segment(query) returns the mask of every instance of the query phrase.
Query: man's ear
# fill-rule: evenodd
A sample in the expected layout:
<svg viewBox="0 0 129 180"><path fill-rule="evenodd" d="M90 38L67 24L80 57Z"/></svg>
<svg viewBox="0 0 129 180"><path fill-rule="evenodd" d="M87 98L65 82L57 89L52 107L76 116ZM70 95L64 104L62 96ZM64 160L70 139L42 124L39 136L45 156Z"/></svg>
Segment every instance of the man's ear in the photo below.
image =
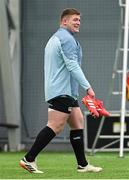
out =
<svg viewBox="0 0 129 180"><path fill-rule="evenodd" d="M66 17L65 16L62 20L62 24L65 25L67 25L67 22L68 18Z"/></svg>

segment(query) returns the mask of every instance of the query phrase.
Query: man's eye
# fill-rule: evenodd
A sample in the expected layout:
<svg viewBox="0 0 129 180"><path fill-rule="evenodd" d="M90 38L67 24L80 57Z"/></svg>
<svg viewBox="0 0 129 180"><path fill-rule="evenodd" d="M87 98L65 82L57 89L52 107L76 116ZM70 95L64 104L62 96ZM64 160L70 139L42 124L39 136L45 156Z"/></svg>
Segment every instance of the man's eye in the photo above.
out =
<svg viewBox="0 0 129 180"><path fill-rule="evenodd" d="M76 19L78 18L72 20L75 21L79 21L80 23L80 19Z"/></svg>

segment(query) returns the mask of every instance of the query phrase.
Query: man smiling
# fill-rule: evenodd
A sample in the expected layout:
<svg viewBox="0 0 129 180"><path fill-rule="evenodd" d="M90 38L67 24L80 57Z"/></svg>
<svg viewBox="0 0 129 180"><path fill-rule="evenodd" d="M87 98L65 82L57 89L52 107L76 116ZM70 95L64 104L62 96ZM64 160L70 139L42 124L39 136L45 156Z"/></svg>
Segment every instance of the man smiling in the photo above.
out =
<svg viewBox="0 0 129 180"><path fill-rule="evenodd" d="M79 42L75 39L74 34L79 32L80 26L80 13L78 10L71 8L63 10L60 19L60 27L49 40L45 48L44 65L45 87L45 100L49 103L48 114L48 122L45 128L42 129L38 135L31 149L20 162L21 166L30 172L37 173L42 173L42 171L38 170L35 161L35 159L39 153L57 134L61 132L67 122L70 127L70 141L72 145L75 155L77 162L77 172L98 172L102 171L102 167L96 167L87 163L85 156L84 148L83 129L83 124L84 118L78 103L78 90L79 84L85 91L85 93L92 97L95 97L95 94L90 84L86 78L81 68L82 50Z"/></svg>

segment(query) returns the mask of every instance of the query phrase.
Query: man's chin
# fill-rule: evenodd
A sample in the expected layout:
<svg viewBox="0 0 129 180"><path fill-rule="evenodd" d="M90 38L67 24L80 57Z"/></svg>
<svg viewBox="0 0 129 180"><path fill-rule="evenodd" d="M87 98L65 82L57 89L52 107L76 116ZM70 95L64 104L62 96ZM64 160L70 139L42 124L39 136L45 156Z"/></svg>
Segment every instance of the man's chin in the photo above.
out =
<svg viewBox="0 0 129 180"><path fill-rule="evenodd" d="M73 32L76 33L80 32L79 31L79 29L77 29Z"/></svg>

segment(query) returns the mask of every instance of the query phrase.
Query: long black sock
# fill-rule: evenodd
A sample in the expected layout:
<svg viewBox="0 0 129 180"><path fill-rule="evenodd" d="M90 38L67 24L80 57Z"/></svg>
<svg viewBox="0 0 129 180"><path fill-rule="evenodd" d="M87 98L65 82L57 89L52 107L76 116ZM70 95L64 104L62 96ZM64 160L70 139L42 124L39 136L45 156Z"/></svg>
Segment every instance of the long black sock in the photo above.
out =
<svg viewBox="0 0 129 180"><path fill-rule="evenodd" d="M84 129L78 129L74 130L71 130L70 133L70 141L72 145L77 161L78 165L84 166L83 167L87 165L88 163L85 157L84 146L83 130Z"/></svg>
<svg viewBox="0 0 129 180"><path fill-rule="evenodd" d="M41 130L39 134L38 134L36 139L30 150L25 156L26 160L30 162L33 162L34 161L36 157L43 148L54 138L56 134L55 133L52 129L47 126L45 128Z"/></svg>

